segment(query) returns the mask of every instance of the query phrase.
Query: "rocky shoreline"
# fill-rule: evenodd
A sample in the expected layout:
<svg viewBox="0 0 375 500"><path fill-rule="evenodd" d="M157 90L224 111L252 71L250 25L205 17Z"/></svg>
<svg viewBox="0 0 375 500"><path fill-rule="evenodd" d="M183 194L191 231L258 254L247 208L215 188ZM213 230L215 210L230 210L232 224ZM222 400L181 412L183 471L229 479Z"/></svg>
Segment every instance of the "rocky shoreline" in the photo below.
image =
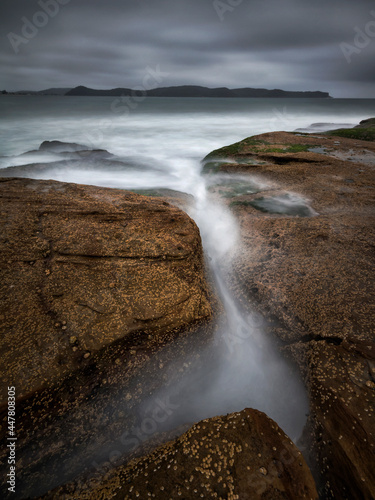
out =
<svg viewBox="0 0 375 500"><path fill-rule="evenodd" d="M1 344L2 386L15 385L17 397L17 497L27 498L54 486L57 477L71 479L74 471L90 463L90 455L136 424L142 392L157 387L161 382L157 375L169 356L181 356L186 336L196 335L198 344L209 337L209 327L205 327L211 316L211 304L215 303L205 279L202 247L198 228L186 214L163 199L153 199L126 191L30 179L2 178L0 184L2 202L1 281ZM152 355L173 342L173 352L165 351L165 360L159 362ZM1 417L6 418L6 391L1 392ZM6 450L2 448L2 473L6 474ZM4 424L0 430L2 439L6 438L7 428ZM75 437L69 440L65 432L74 432ZM102 432L102 438L96 443L95 435ZM203 328L206 336L198 335ZM68 459L75 454L75 460Z"/></svg>
<svg viewBox="0 0 375 500"><path fill-rule="evenodd" d="M233 285L239 298L250 303L268 317L276 319L275 335L284 343L283 350L298 362L310 393L310 415L306 435L306 446L311 449L310 461L320 479L322 498L370 499L374 497L375 488L374 463L374 414L375 356L373 298L374 294L373 272L374 268L375 224L374 196L375 182L375 145L373 141L356 139L360 135L366 135L370 130L352 130L336 136L334 131L327 134L270 133L251 138L213 153L205 161L206 170L217 173L252 174L254 182L263 183L262 192L246 192L236 189L220 193L221 187L212 188L233 210L241 226L242 246L235 260L237 282Z"/></svg>
<svg viewBox="0 0 375 500"><path fill-rule="evenodd" d="M297 363L310 395L310 414L301 446L306 459L279 427L263 413L248 409L163 433L156 424L173 413L173 401L158 401L154 411L153 433L143 430L142 405L147 395L157 390L164 378L163 367L177 356L188 359L191 339L203 349L212 337L220 305L205 266L199 231L194 222L171 202L183 206L187 201L171 192L167 198L144 196L120 190L11 177L22 174L22 167L7 168L0 182L2 233L1 242L1 339L2 387L11 383L17 386L18 433L18 498L181 498L284 499L319 498L307 462L318 485L320 499L372 499L375 493L374 458L374 430L375 348L372 311L375 228L374 189L375 148L370 122L360 127L367 141L354 132L315 134L275 132L253 137L209 154L202 163L211 196L228 206L239 223L242 238L234 259L232 290L245 309L256 310L267 318L284 354ZM113 160L106 151L87 152L96 162ZM186 361L176 379L195 366ZM6 415L5 396L2 392L1 419ZM66 433L73 428L82 430L69 440ZM101 460L94 465L91 458L101 450ZM2 440L7 432L4 424L0 430Z"/></svg>
<svg viewBox="0 0 375 500"><path fill-rule="evenodd" d="M180 437L153 451L149 455L133 460L125 466L117 468L99 481L92 478L87 482L76 482L51 492L43 498L47 499L60 498L71 500L78 498L87 499L103 499L112 498L120 500L134 498L218 498L234 500L255 498L276 499L317 499L317 493L312 475L301 453L274 421L258 410L246 409L241 412L204 420L196 424Z"/></svg>

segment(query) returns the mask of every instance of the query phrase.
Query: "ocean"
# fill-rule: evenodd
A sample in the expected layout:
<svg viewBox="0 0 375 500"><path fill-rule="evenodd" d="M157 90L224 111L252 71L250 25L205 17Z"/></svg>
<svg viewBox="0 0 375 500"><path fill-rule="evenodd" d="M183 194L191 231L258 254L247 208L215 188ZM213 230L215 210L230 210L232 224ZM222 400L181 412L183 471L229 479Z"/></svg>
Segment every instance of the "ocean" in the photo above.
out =
<svg viewBox="0 0 375 500"><path fill-rule="evenodd" d="M1 137L0 156L11 156L7 159L1 158L0 168L14 164L13 156L38 148L42 141L53 140L82 143L94 148L106 149L116 155L149 161L167 169L171 161L193 160L198 161L212 150L253 135L276 130L294 131L298 128L309 128L313 124L326 124L311 130L316 131L343 125L354 125L363 119L375 116L375 99L270 99L182 98L140 98L119 105L118 98L105 97L15 96L5 95L0 97L0 131Z"/></svg>

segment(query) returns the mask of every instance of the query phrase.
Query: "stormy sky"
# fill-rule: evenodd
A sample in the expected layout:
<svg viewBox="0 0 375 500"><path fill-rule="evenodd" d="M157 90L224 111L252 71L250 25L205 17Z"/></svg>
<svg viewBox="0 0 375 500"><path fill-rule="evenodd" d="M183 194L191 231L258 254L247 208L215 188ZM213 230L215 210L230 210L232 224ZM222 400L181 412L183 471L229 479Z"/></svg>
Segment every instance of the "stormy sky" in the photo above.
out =
<svg viewBox="0 0 375 500"><path fill-rule="evenodd" d="M230 88L243 87L281 88L287 90L326 90L334 97L375 97L375 4L373 0L107 0L2 0L0 8L0 27L1 35L0 58L1 65L0 90L39 90L51 87L71 87L82 85L94 88L137 87L145 86L145 76L153 70L158 76L146 83L154 87L188 84Z"/></svg>

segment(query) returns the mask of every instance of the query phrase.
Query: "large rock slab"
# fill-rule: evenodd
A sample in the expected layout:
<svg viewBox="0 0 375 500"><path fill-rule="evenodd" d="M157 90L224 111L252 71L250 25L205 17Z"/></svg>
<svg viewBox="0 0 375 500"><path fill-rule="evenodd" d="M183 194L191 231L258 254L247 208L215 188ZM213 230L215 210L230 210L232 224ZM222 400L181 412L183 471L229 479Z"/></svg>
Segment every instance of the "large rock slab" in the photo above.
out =
<svg viewBox="0 0 375 500"><path fill-rule="evenodd" d="M242 243L235 260L235 273L241 286L234 285L237 294L258 308L276 323L275 332L285 344L284 349L298 361L311 395L310 438L318 450L317 474L323 473L322 494L330 498L370 499L375 497L374 452L375 442L374 393L375 387L374 290L375 246L375 142L325 135L312 135L275 132L253 137L213 153L207 158L208 170L219 175L248 175L260 188L251 193L236 188L237 196L226 193L225 199L241 225Z"/></svg>
<svg viewBox="0 0 375 500"><path fill-rule="evenodd" d="M301 453L274 421L261 412L249 408L240 412L204 420L196 424L180 437L158 448L148 455L134 460L125 466L113 470L103 479L93 474L71 484L52 491L43 498L48 499L84 499L89 500L154 498L159 499L223 498L237 500L256 499L283 500L300 500L305 499L314 500L318 498L314 481Z"/></svg>
<svg viewBox="0 0 375 500"><path fill-rule="evenodd" d="M2 388L15 384L18 398L54 384L68 374L85 366L94 354L120 340L135 337L161 343L166 332L175 331L210 316L210 309L204 275L201 242L198 228L186 214L161 199L151 199L125 191L47 181L38 181L27 179L2 179L0 183L2 233L0 241L1 284L0 289L1 348L0 355ZM1 393L2 401L7 394Z"/></svg>

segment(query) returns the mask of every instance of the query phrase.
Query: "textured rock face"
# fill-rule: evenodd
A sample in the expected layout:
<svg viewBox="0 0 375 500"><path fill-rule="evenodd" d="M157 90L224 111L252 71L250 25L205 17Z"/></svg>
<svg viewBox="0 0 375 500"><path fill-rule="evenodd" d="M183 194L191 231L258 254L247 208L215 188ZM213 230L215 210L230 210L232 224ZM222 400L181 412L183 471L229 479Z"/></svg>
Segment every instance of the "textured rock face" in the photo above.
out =
<svg viewBox="0 0 375 500"><path fill-rule="evenodd" d="M256 410L247 409L241 412L201 421L180 437L153 451L150 455L132 461L126 466L117 468L98 484L94 475L87 481L78 482L58 489L46 495L45 499L87 499L104 500L108 498L121 499L151 498L162 499L220 498L244 500L249 499L289 500L318 499L313 478L300 452L278 426L264 414Z"/></svg>
<svg viewBox="0 0 375 500"><path fill-rule="evenodd" d="M0 183L2 233L0 242L1 254L1 347L0 362L2 367L1 386L16 385L18 397L53 384L67 374L85 365L93 354L116 341L132 336L139 336L162 341L163 334L211 316L204 277L200 236L196 225L187 215L164 201L150 199L124 191L47 181L37 181L26 179L3 179Z"/></svg>
<svg viewBox="0 0 375 500"><path fill-rule="evenodd" d="M335 498L368 499L375 497L374 453L375 423L374 413L375 357L373 298L375 294L373 277L375 237L374 189L375 185L375 143L335 137L280 133L262 134L215 153L210 159L224 157L232 159L231 165L222 161L214 166L220 170L250 175L263 184L263 193L244 194L229 202L241 225L243 244L235 263L236 272L242 286L237 294L245 293L252 303L278 321L277 335L289 345L285 348L297 359L310 389L311 399L310 428L313 434L312 440L317 444L320 458L318 468L324 472L326 496ZM260 197L291 199L289 194L303 196L304 203L313 210L298 217L296 212L282 213L274 209L260 211L256 207Z"/></svg>

